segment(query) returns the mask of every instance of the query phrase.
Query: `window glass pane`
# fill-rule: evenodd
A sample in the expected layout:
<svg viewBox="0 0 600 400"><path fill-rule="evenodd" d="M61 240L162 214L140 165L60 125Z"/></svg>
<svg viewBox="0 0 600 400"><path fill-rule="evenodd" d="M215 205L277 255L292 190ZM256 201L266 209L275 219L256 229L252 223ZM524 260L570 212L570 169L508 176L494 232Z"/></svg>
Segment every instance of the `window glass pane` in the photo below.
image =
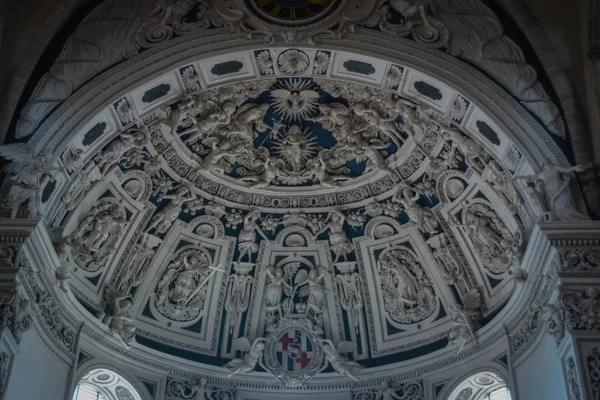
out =
<svg viewBox="0 0 600 400"><path fill-rule="evenodd" d="M487 399L492 400L511 400L510 394L507 388L502 388L493 392L487 396Z"/></svg>
<svg viewBox="0 0 600 400"><path fill-rule="evenodd" d="M106 400L104 396L97 391L96 389L91 386L85 385L79 385L76 389L72 400Z"/></svg>

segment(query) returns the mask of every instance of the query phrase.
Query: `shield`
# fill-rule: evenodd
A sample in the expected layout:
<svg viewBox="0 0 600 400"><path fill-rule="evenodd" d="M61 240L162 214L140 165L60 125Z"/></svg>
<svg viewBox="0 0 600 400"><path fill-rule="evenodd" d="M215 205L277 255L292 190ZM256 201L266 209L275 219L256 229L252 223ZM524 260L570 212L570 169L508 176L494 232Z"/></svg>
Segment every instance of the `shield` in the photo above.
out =
<svg viewBox="0 0 600 400"><path fill-rule="evenodd" d="M297 329L291 329L284 332L280 335L276 344L276 350L275 354L278 362L283 369L290 372L297 372L306 368L310 363L314 355L313 352L313 344L309 337L301 330Z"/></svg>

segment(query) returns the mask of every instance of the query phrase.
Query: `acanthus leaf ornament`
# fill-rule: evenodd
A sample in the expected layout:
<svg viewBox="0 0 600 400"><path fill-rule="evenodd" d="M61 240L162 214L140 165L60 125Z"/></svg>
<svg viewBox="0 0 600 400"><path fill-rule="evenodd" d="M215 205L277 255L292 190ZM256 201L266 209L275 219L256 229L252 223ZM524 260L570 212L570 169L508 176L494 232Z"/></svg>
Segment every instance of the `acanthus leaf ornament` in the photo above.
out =
<svg viewBox="0 0 600 400"><path fill-rule="evenodd" d="M560 345L565 334L565 330L564 323L559 307L553 304L546 304L546 315L547 319L546 324L546 328L549 334L554 337L557 345Z"/></svg>
<svg viewBox="0 0 600 400"><path fill-rule="evenodd" d="M588 373L594 398L600 398L600 348L595 347L591 349L587 357L586 357Z"/></svg>
<svg viewBox="0 0 600 400"><path fill-rule="evenodd" d="M220 387L209 382L207 378L203 377L196 381L189 381L180 379L172 378L167 379L165 394L169 399L202 400L214 399L223 400L235 400L235 390L224 387Z"/></svg>
<svg viewBox="0 0 600 400"><path fill-rule="evenodd" d="M564 249L559 252L561 261L560 266L560 272L573 273L577 273L594 272L600 269L600 251L590 248L583 249Z"/></svg>
<svg viewBox="0 0 600 400"><path fill-rule="evenodd" d="M568 291L560 294L560 302L563 313L563 317L567 328L571 330L600 330L600 290L595 287L590 287L583 291Z"/></svg>
<svg viewBox="0 0 600 400"><path fill-rule="evenodd" d="M361 389L353 392L353 400L422 400L425 398L423 384L421 381L395 382L383 381L379 387L368 389Z"/></svg>
<svg viewBox="0 0 600 400"><path fill-rule="evenodd" d="M568 388L572 400L582 400L580 387L575 364L573 357L569 357L567 361L567 379L569 387Z"/></svg>

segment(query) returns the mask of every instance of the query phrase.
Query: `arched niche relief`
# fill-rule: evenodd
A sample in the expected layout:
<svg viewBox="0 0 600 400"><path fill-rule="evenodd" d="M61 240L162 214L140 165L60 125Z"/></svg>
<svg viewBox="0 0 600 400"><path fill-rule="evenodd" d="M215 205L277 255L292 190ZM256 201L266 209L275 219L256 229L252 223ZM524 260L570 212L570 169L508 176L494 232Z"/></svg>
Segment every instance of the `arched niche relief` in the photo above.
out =
<svg viewBox="0 0 600 400"><path fill-rule="evenodd" d="M154 398L143 385L137 379L132 377L119 368L112 365L102 363L98 363L91 360L82 364L75 376L71 390L69 399L76 399L77 389L80 384L96 390L107 400L144 400Z"/></svg>
<svg viewBox="0 0 600 400"><path fill-rule="evenodd" d="M506 377L505 371L495 368L479 368L468 373L455 378L452 381L439 396L440 399L449 400L486 400L488 395L500 389L506 388L512 396L512 389Z"/></svg>

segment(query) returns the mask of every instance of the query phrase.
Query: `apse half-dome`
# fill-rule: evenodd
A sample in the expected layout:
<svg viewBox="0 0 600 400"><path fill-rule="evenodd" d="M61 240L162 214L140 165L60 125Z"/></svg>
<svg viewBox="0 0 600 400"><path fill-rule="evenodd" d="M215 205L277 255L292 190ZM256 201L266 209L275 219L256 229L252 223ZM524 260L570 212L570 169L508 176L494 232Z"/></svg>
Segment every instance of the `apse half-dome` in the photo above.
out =
<svg viewBox="0 0 600 400"><path fill-rule="evenodd" d="M480 71L423 48L423 28L439 29L442 20L420 27L411 40L389 44L390 26L405 26L410 16L393 7L377 24L367 17L357 33L346 27L363 8L335 7L355 2L244 2L237 10L201 4L178 15L177 9L161 10L131 36L134 50L101 75L81 69L76 92L45 102L43 93L58 84L55 70L41 81L17 126L17 134L36 149L49 148L49 161L58 171L43 191L39 207L62 266L57 277L66 293L60 301L82 314L109 350L195 371L211 378L296 389L331 380L342 385L408 371L414 365L432 369L482 351L498 342L503 323L526 307L513 294L523 273L519 268L528 235L545 207L543 197L529 183L542 155L562 164L563 127L555 108L537 80L527 90L533 101L520 105L508 86L499 87ZM406 390L423 393L423 382L416 380ZM498 65L466 53L473 64ZM345 34L356 35L356 44L336 41ZM367 398L375 398L373 387L358 387ZM365 31L375 25L381 29L369 40ZM97 8L87 22L108 14ZM144 1L132 20L145 14ZM274 26L273 36L257 28ZM307 35L331 23L329 30ZM449 44L455 36L439 36Z"/></svg>

